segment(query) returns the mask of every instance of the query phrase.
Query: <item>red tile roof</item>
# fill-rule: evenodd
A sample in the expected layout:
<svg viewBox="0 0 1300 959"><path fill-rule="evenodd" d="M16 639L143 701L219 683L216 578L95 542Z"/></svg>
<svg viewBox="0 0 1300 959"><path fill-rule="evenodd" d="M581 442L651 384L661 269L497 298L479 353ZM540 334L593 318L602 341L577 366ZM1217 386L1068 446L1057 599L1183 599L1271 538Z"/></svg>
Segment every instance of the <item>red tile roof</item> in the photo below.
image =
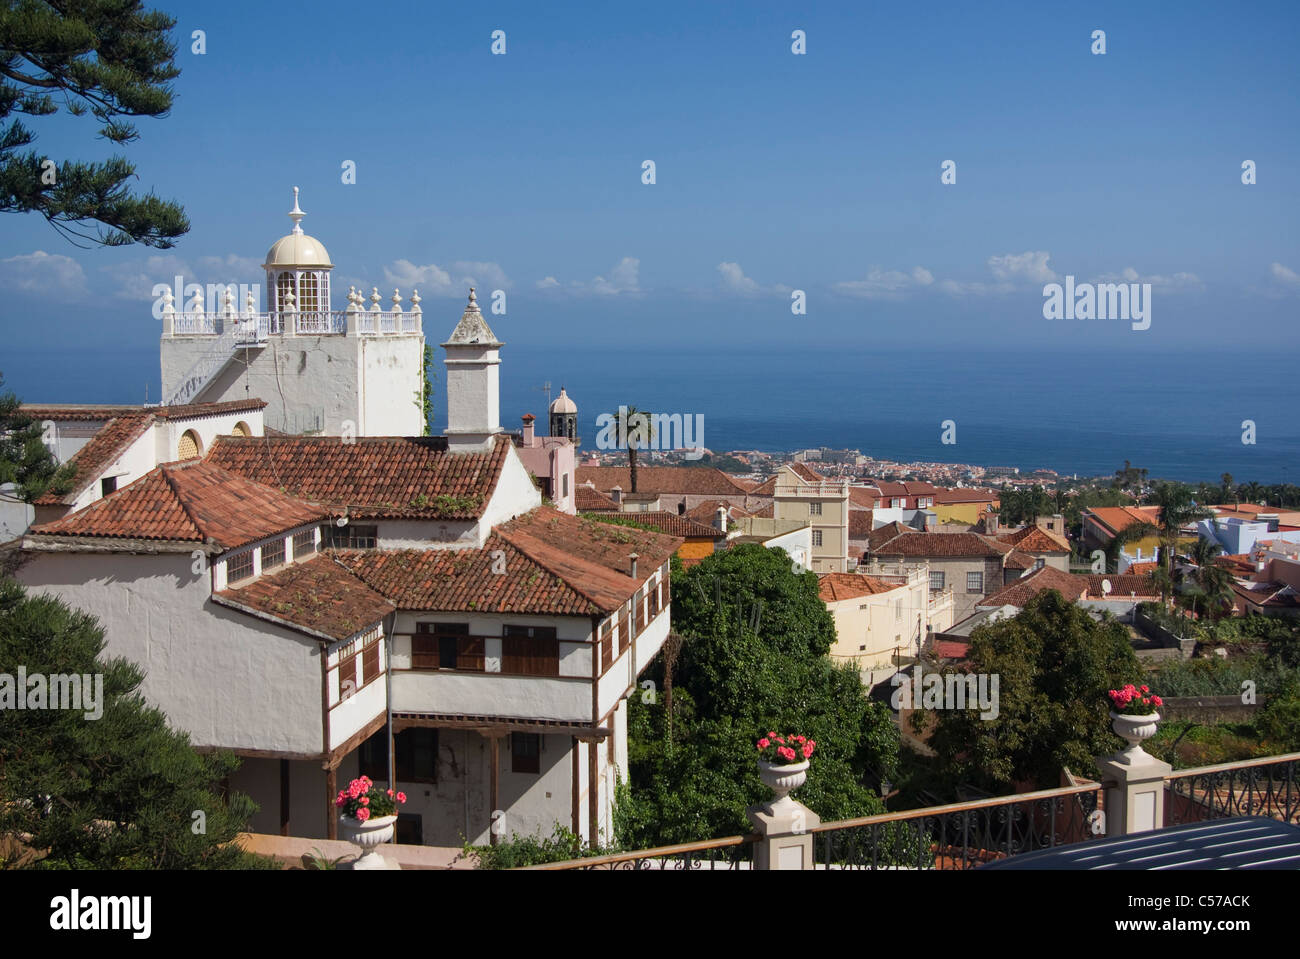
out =
<svg viewBox="0 0 1300 959"><path fill-rule="evenodd" d="M777 479L775 474L761 483L754 486L748 491L750 495L759 496L774 496Z"/></svg>
<svg viewBox="0 0 1300 959"><path fill-rule="evenodd" d="M1002 542L1010 544L1025 552L1036 553L1070 552L1070 544L1054 534L1037 526L1028 526L1019 530L999 534L997 538Z"/></svg>
<svg viewBox="0 0 1300 959"><path fill-rule="evenodd" d="M76 512L55 521L30 528L34 535L96 537L205 542L229 549L325 518L329 514L324 510L198 460L159 466L138 480Z"/></svg>
<svg viewBox="0 0 1300 959"><path fill-rule="evenodd" d="M819 576L819 597L827 603L858 598L869 595L884 593L903 588L901 584L892 583L867 575L856 573L827 573Z"/></svg>
<svg viewBox="0 0 1300 959"><path fill-rule="evenodd" d="M897 537L909 532L913 532L912 528L898 521L894 521L869 532L868 537L868 549L873 552L877 551ZM849 517L852 518L852 511Z"/></svg>
<svg viewBox="0 0 1300 959"><path fill-rule="evenodd" d="M1278 582L1245 584L1232 580L1231 586L1234 592L1248 606L1253 606L1283 609L1294 609L1300 607L1300 596L1294 588L1284 583Z"/></svg>
<svg viewBox="0 0 1300 959"><path fill-rule="evenodd" d="M261 410L268 405L264 400L251 399L212 403L181 404L172 406L130 405L26 404L21 407L22 413L37 419L50 419L58 421L95 421L124 416L149 415L163 420L179 419L241 411Z"/></svg>
<svg viewBox="0 0 1300 959"><path fill-rule="evenodd" d="M741 507L722 500L707 500L686 511L685 515L705 525L712 525L717 508L722 507L727 511L728 519L741 519L753 515Z"/></svg>
<svg viewBox="0 0 1300 959"><path fill-rule="evenodd" d="M618 610L671 555L680 540L654 533L571 517L548 508L539 508L502 526L489 537L483 549L370 551L331 551L333 559L402 609L468 612L505 612L582 616L607 614ZM629 553L638 553L638 579L631 579Z"/></svg>
<svg viewBox="0 0 1300 959"><path fill-rule="evenodd" d="M1038 563L1038 559L1032 555L1017 549L1013 549L1007 556L1004 565L1005 568L1026 570L1035 568Z"/></svg>
<svg viewBox="0 0 1300 959"><path fill-rule="evenodd" d="M1125 507L1097 507L1085 511L1094 517L1113 534L1117 533L1138 522L1146 522L1154 525L1158 522L1159 507Z"/></svg>
<svg viewBox="0 0 1300 959"><path fill-rule="evenodd" d="M98 479L105 469L122 456L153 425L154 417L149 414L125 414L108 420L83 447L78 450L67 462L74 465L75 471L69 492L63 495L48 491L34 501L34 505L72 505L91 483Z"/></svg>
<svg viewBox="0 0 1300 959"><path fill-rule="evenodd" d="M929 648L932 655L938 659L944 659L961 660L966 659L969 654L969 643L952 640L934 639Z"/></svg>
<svg viewBox="0 0 1300 959"><path fill-rule="evenodd" d="M873 510L850 510L848 518L849 522L849 539L854 540L868 539L873 529Z"/></svg>
<svg viewBox="0 0 1300 959"><path fill-rule="evenodd" d="M872 554L887 556L932 557L937 558L962 557L1001 556L1012 551L1013 547L974 533L947 533L908 531L886 540L880 545L872 545Z"/></svg>
<svg viewBox="0 0 1300 959"><path fill-rule="evenodd" d="M808 482L823 482L826 478L809 467L804 463L795 462L791 464L791 469L802 479Z"/></svg>
<svg viewBox="0 0 1300 959"><path fill-rule="evenodd" d="M726 531L720 531L711 525L702 524L685 516L666 511L622 512L616 517L599 515L592 518L617 526L619 520L637 523L671 536L689 539L717 539L726 537Z"/></svg>
<svg viewBox="0 0 1300 959"><path fill-rule="evenodd" d="M1149 576L1128 573L1124 574L1086 574L1084 578L1088 581L1090 599L1102 599L1107 597L1102 585L1103 581L1109 581L1111 588L1110 597L1125 598L1133 595L1148 598L1161 596L1160 591Z"/></svg>
<svg viewBox="0 0 1300 959"><path fill-rule="evenodd" d="M979 489L963 488L950 488L948 489L939 489L935 495L935 501L937 505L950 505L966 503L990 503L998 501L999 495L996 491Z"/></svg>
<svg viewBox="0 0 1300 959"><path fill-rule="evenodd" d="M1057 590L1068 600L1072 602L1082 598L1088 591L1088 578L1064 572L1048 565L1040 569L1021 578L986 596L979 602L980 606L990 607L1008 605L1023 607L1038 593L1051 589Z"/></svg>
<svg viewBox="0 0 1300 959"><path fill-rule="evenodd" d="M205 461L236 474L296 496L321 503L336 510L346 509L352 519L476 519L481 516L499 477L511 444L508 436L500 436L490 451L478 453L448 452L444 437L366 437L348 441L323 437L222 437L213 443Z"/></svg>
<svg viewBox="0 0 1300 959"><path fill-rule="evenodd" d="M590 486L578 485L575 489L575 501L576 509L580 511L607 511L618 512L621 508L614 500Z"/></svg>
<svg viewBox="0 0 1300 959"><path fill-rule="evenodd" d="M742 495L751 491L720 470L712 467L650 467L638 466L638 491L671 494L714 495ZM630 469L626 467L580 467L576 471L576 480L579 485L591 481L598 490L607 492L617 486L627 492L631 491Z"/></svg>
<svg viewBox="0 0 1300 959"><path fill-rule="evenodd" d="M247 586L220 591L212 595L215 602L330 640L343 640L372 628L395 609L393 604L326 556L317 556L303 563L294 563L275 573L261 577Z"/></svg>
<svg viewBox="0 0 1300 959"><path fill-rule="evenodd" d="M849 491L850 505L851 509L855 507L859 509L874 509L882 494L878 488L869 487L850 486Z"/></svg>

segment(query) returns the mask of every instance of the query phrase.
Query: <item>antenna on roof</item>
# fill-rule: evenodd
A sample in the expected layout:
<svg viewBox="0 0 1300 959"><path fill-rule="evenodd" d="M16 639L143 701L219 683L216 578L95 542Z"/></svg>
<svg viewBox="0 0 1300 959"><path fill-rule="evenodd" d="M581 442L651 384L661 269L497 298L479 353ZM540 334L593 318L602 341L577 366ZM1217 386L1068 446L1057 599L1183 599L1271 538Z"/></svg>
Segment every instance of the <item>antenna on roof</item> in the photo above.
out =
<svg viewBox="0 0 1300 959"><path fill-rule="evenodd" d="M544 392L546 397L546 408L548 415L550 411L552 385L548 379L539 387L533 389Z"/></svg>

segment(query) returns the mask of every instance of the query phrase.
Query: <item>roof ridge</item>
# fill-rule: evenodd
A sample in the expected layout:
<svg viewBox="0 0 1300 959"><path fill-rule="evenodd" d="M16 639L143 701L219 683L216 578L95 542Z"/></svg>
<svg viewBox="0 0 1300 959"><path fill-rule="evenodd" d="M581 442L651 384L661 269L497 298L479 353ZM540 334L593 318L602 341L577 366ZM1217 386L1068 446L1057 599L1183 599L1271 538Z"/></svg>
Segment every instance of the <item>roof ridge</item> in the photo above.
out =
<svg viewBox="0 0 1300 959"><path fill-rule="evenodd" d="M513 540L510 536L521 536L527 541L538 545L544 548L548 545L526 534L513 531L508 535L502 530L494 529L488 541L494 536L498 536L517 551L524 555L529 561L545 570L560 581L597 611L600 611L600 604L592 595L572 583L568 579L549 564L528 552L523 546ZM571 557L572 561L580 563L585 566L594 565L589 561L577 556Z"/></svg>

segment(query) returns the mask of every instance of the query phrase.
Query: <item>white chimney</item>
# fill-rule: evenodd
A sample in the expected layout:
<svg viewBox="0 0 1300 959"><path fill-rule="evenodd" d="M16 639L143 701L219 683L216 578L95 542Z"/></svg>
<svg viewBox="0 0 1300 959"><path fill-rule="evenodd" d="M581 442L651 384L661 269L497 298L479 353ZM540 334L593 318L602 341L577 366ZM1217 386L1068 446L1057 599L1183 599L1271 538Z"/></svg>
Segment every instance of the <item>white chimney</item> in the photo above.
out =
<svg viewBox="0 0 1300 959"><path fill-rule="evenodd" d="M535 424L535 417L531 414L526 414L522 417L523 423L523 434L522 441L524 447L532 447L534 444Z"/></svg>
<svg viewBox="0 0 1300 959"><path fill-rule="evenodd" d="M622 505L622 491L621 487L616 485L611 489L610 494L611 499L617 504Z"/></svg>
<svg viewBox="0 0 1300 959"><path fill-rule="evenodd" d="M727 511L725 507L719 506L715 512L714 521L713 526L718 530L725 533L727 528Z"/></svg>
<svg viewBox="0 0 1300 959"><path fill-rule="evenodd" d="M637 579L637 570L638 554L634 552L630 556L631 570L630 575L633 580Z"/></svg>

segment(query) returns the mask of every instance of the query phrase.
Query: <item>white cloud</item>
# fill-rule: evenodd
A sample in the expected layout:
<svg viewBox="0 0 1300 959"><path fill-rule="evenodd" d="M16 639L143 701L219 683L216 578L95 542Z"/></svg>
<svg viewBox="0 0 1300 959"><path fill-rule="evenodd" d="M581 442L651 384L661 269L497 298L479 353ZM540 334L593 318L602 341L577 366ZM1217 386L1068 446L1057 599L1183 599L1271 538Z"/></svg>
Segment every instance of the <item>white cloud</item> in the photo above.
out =
<svg viewBox="0 0 1300 959"><path fill-rule="evenodd" d="M719 274L723 288L729 292L748 296L764 294L788 294L792 288L782 284L777 284L770 286L763 286L745 274L739 263L723 261L716 268Z"/></svg>
<svg viewBox="0 0 1300 959"><path fill-rule="evenodd" d="M463 296L471 285L481 290L510 288L511 284L503 269L496 262L455 261L445 269L435 264L417 265L406 259L400 259L391 265L383 268L386 283L397 287L418 288L423 296Z"/></svg>
<svg viewBox="0 0 1300 959"><path fill-rule="evenodd" d="M152 301L154 297L153 289L156 284L175 285L177 276L182 277L182 284L263 284L266 278L262 263L254 259L233 254L198 257L193 267L190 262L174 254L157 254L140 261L124 263L117 266L101 268L110 275L116 285L115 296L124 299Z"/></svg>
<svg viewBox="0 0 1300 959"><path fill-rule="evenodd" d="M990 256L988 265L995 278L1001 281L1013 283L1023 281L1039 285L1056 281L1057 273L1046 265L1051 253L1044 251L1028 251L1020 254L1010 254Z"/></svg>
<svg viewBox="0 0 1300 959"><path fill-rule="evenodd" d="M69 257L37 250L30 254L20 254L0 261L0 285L25 293L39 294L51 299L63 301L78 299L86 294L85 274L79 263Z"/></svg>
<svg viewBox="0 0 1300 959"><path fill-rule="evenodd" d="M1190 292L1204 290L1204 284L1195 274L1187 272L1178 272L1170 276L1158 275L1142 275L1132 267L1127 267L1118 273L1107 273L1099 275L1094 282L1099 283L1133 283L1150 284L1153 291L1168 292Z"/></svg>
<svg viewBox="0 0 1300 959"><path fill-rule="evenodd" d="M1275 262L1270 266L1270 272L1274 280L1287 287L1294 288L1300 288L1300 275L1293 270L1279 263Z"/></svg>
<svg viewBox="0 0 1300 959"><path fill-rule="evenodd" d="M579 295L592 295L613 296L623 294L634 295L642 292L639 285L639 259L634 257L624 257L605 274L597 276L589 282L573 281L563 284L553 276L547 276L535 285L540 290L560 290Z"/></svg>
<svg viewBox="0 0 1300 959"><path fill-rule="evenodd" d="M835 284L834 289L843 294L870 299L900 299L904 293L927 287L934 283L933 273L923 267L917 265L909 272L894 270L883 270L873 266L864 280L846 281Z"/></svg>

